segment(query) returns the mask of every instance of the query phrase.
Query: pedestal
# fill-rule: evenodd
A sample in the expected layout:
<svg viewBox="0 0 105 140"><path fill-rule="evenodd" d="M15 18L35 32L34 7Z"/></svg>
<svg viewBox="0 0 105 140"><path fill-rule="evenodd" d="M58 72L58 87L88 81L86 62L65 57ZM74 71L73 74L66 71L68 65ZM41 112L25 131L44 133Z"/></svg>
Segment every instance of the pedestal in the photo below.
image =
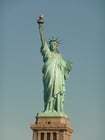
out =
<svg viewBox="0 0 105 140"><path fill-rule="evenodd" d="M71 138L70 138L73 131L73 129L69 122L67 117L57 116L38 116L36 117L36 121L35 123L30 125L30 127L33 131L33 136L32 140L71 140Z"/></svg>

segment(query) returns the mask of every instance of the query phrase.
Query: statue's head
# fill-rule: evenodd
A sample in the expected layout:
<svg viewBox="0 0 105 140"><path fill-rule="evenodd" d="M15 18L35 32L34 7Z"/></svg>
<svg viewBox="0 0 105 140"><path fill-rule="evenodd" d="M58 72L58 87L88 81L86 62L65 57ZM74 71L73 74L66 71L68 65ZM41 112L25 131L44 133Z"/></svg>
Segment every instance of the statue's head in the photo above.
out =
<svg viewBox="0 0 105 140"><path fill-rule="evenodd" d="M58 49L60 44L61 44L59 40L57 39L52 39L49 41L50 49L51 51L55 52L59 52Z"/></svg>

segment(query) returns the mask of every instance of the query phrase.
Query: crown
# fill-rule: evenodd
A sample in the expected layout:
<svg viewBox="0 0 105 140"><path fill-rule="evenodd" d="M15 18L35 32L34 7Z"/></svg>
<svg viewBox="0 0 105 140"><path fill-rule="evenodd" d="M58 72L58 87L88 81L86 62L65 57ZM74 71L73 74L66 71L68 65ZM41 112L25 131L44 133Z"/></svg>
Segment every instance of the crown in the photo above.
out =
<svg viewBox="0 0 105 140"><path fill-rule="evenodd" d="M49 39L49 44L52 42L56 42L58 45L63 43L61 42L62 41L57 38L52 37L52 39Z"/></svg>

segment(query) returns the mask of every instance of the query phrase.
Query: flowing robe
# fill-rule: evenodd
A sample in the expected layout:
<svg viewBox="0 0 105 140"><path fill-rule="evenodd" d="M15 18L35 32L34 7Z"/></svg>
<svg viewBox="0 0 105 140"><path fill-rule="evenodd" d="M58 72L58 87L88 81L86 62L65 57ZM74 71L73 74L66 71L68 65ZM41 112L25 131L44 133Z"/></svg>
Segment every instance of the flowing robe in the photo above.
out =
<svg viewBox="0 0 105 140"><path fill-rule="evenodd" d="M50 50L47 44L46 42L44 46L42 46L41 51L43 57L44 65L42 70L43 74L43 78L44 92L44 110L51 111L56 110L56 112L58 107L59 109L61 105L60 104L63 104L64 100L63 98L65 93L65 81L69 74L70 73L71 65L69 62L64 61L64 60L60 53L56 52L57 53L50 51ZM58 94L61 95L62 99L61 103L59 104L56 102L58 102L57 100Z"/></svg>

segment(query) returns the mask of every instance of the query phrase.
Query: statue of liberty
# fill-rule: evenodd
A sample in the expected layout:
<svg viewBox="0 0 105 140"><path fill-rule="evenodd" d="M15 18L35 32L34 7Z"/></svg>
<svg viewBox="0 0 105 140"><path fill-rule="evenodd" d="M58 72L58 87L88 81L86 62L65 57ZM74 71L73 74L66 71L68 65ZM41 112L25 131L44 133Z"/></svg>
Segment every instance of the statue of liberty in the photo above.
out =
<svg viewBox="0 0 105 140"><path fill-rule="evenodd" d="M63 58L61 54L59 53L59 49L60 41L57 39L52 38L49 42L48 44L45 38L43 26L44 22L43 16L41 15L37 21L37 22L39 26L39 30L41 42L42 44L41 49L41 53L43 57L43 61L44 63L42 71L43 75L43 79L44 95L44 112L63 112L63 108L65 92L65 81L68 77L70 73L72 67L72 63L70 62L66 62Z"/></svg>

